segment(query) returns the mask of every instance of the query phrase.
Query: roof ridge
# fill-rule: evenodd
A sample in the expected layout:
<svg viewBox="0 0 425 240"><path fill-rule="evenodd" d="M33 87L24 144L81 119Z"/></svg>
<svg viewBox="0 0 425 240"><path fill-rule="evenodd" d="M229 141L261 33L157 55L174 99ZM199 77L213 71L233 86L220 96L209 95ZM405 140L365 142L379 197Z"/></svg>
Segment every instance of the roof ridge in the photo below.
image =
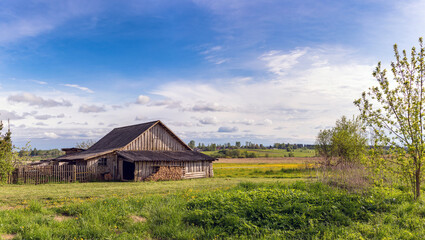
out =
<svg viewBox="0 0 425 240"><path fill-rule="evenodd" d="M149 124L158 122L161 120L156 120L154 121L147 122L136 124L130 125L118 127L113 129L113 130L115 129L119 129L123 128L132 127L145 124Z"/></svg>

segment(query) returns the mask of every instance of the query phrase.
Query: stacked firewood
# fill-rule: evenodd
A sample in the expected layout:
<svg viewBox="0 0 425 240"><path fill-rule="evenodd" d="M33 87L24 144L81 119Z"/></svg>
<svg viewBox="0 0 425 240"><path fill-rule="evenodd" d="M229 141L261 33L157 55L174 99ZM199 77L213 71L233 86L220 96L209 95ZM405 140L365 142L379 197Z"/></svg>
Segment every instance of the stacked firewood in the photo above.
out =
<svg viewBox="0 0 425 240"><path fill-rule="evenodd" d="M182 179L183 173L183 167L173 166L160 166L158 171L155 173L146 178L145 181L156 181L163 180L161 181L168 180L178 180Z"/></svg>

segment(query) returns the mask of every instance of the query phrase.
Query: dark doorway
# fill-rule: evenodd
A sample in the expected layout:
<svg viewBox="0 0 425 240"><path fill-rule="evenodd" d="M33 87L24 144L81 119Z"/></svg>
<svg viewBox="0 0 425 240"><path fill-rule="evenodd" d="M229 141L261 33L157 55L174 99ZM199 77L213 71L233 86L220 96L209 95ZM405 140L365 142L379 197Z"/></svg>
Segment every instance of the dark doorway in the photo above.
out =
<svg viewBox="0 0 425 240"><path fill-rule="evenodd" d="M135 164L130 162L124 161L123 162L123 179L126 180L134 180L134 176Z"/></svg>

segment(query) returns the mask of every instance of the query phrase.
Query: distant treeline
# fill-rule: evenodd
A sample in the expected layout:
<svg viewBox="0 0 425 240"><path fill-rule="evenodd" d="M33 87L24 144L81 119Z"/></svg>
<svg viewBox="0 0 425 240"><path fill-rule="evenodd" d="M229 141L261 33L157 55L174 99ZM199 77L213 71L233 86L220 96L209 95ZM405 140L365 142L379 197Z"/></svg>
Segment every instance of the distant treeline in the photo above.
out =
<svg viewBox="0 0 425 240"><path fill-rule="evenodd" d="M210 155L211 156L217 158L256 158L259 156L254 152L248 152L247 150L235 149L222 149L217 152Z"/></svg>
<svg viewBox="0 0 425 240"><path fill-rule="evenodd" d="M200 143L196 146L195 140L191 140L188 145L193 149L195 149L203 151L216 151L226 149L283 149L288 151L289 153L293 150L300 149L309 149L313 150L315 149L315 145L311 144L305 144L275 143L272 145L267 146L262 144L258 144L250 142L245 142L245 145L243 145L238 140L233 146L231 143L219 144L214 143L208 144Z"/></svg>
<svg viewBox="0 0 425 240"><path fill-rule="evenodd" d="M20 157L24 156L37 157L48 158L52 158L60 156L64 154L64 152L58 149L42 150L37 150L35 147L34 149L24 150L19 151L19 155Z"/></svg>

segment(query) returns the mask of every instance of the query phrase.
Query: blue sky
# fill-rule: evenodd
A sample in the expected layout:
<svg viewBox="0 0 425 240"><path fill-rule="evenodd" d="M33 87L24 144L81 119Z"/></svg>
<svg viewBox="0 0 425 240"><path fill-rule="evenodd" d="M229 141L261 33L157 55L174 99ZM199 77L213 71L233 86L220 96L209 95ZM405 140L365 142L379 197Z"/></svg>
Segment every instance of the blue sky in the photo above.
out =
<svg viewBox="0 0 425 240"><path fill-rule="evenodd" d="M250 141L269 144L276 142L313 143L319 130L331 126L339 116L358 114L352 101L374 83L371 74L378 60L388 65L393 58L392 45L397 42L402 49L410 49L425 32L425 1L258 1L204 0L182 1L11 1L0 1L0 119L10 119L14 142L21 147L28 141L36 148L51 148L70 147L86 139L96 140L115 127L160 119L186 141L219 142Z"/></svg>

